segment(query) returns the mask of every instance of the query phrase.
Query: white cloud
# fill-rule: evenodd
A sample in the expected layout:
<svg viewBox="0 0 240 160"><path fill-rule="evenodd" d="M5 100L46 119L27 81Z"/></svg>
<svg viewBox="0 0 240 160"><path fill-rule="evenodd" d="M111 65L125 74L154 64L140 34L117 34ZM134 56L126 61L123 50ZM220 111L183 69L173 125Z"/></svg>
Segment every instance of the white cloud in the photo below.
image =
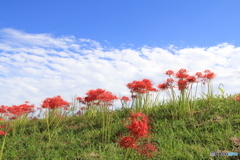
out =
<svg viewBox="0 0 240 160"><path fill-rule="evenodd" d="M78 39L73 36L58 37L54 37L50 34L32 34L12 29L4 29L0 31L1 38L0 43L0 105L16 105L24 103L27 99L38 107L45 98L60 95L66 100L71 102L74 95L84 96L88 90L100 88L109 91L117 95L125 95L129 97L130 93L126 85L134 80L141 80L145 78L152 80L155 88L159 83L163 83L167 77L164 72L170 69L176 71L181 68L186 68L191 74L208 69L218 74L213 81L214 87L217 88L220 83L224 84L226 92L234 94L239 92L239 70L240 48L226 43L206 48L191 48L177 49L177 47L171 46L167 49L145 46L139 49L117 49L112 48L108 49L97 42L89 39ZM119 106L119 101L115 103Z"/></svg>

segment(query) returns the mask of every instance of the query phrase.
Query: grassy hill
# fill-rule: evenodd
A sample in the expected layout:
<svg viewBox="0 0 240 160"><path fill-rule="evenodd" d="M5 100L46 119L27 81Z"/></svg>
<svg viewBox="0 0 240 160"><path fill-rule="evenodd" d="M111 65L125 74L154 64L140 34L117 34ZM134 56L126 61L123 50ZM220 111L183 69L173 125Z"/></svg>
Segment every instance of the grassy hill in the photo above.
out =
<svg viewBox="0 0 240 160"><path fill-rule="evenodd" d="M134 107L132 108L123 108L115 111L91 112L80 115L63 116L65 114L57 114L56 110L51 112L48 116L43 119L34 118L30 119L23 116L15 120L1 121L2 130L8 133L1 136L0 140L2 159L12 160L29 159L47 159L51 160L56 159L68 160L75 159L83 160L100 159L104 160L141 159L181 159L185 160L190 159L214 159L210 157L210 152L213 151L240 152L239 146L240 146L240 120L240 102L233 98L233 94L228 96L216 96L211 98L195 99L195 111L187 112L182 117L174 116L172 108L177 104L171 103L159 104L151 107L141 108ZM152 158L146 157L140 154L136 153L134 149L125 149L118 144L121 136L128 135L129 131L123 124L128 121L131 113L137 113L137 111L147 115L149 119L148 123L151 134L148 139L149 142L154 142L157 148L157 151ZM217 159L237 159L237 157L214 157ZM103 117L108 118L107 122Z"/></svg>

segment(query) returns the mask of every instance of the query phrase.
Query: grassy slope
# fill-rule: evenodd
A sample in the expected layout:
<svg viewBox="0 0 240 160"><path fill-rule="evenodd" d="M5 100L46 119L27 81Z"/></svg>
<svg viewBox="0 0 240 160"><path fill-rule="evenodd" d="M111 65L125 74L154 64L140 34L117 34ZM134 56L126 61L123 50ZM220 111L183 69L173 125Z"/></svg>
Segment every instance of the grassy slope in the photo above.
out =
<svg viewBox="0 0 240 160"><path fill-rule="evenodd" d="M2 158L10 160L27 159L47 159L51 160L58 159L69 160L73 159L86 160L97 159L108 160L121 160L125 152L116 142L119 138L119 133L127 134L127 131L122 124L123 120L129 117L130 109L125 109L112 112L113 120L110 126L111 130L109 142L102 140L101 124L98 118L94 117L90 118L85 116L74 116L56 120L50 125L49 130L44 119L38 120L30 120L25 123L12 123L7 126L11 126L7 135ZM154 159L180 159L184 160L191 159L211 159L210 154L211 151L236 151L238 144L230 140L231 137L240 137L240 102L236 102L230 97L226 98L215 98L210 100L206 100L201 99L196 102L196 112L191 116L182 117L177 119L171 118L171 105L163 105L154 107L148 110L147 114L151 120L150 124L152 128L151 131L153 136L152 141L157 144L159 152ZM3 142L4 136L0 137L0 145ZM223 156L216 159L226 159ZM51 139L49 139L49 132L51 135ZM134 159L134 155L129 159ZM136 158L140 160L145 158Z"/></svg>

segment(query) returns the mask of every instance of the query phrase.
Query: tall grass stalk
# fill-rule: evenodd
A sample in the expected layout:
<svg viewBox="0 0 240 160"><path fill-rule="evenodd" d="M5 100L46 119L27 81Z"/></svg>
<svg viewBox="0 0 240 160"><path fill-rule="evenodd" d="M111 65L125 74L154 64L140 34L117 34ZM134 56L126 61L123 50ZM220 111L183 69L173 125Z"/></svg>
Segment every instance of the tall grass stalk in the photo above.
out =
<svg viewBox="0 0 240 160"><path fill-rule="evenodd" d="M1 148L0 156L0 160L2 160L3 152L6 140L7 132L4 136L3 142Z"/></svg>
<svg viewBox="0 0 240 160"><path fill-rule="evenodd" d="M133 149L129 148L127 148L124 155L123 160L129 160L130 159L130 155L133 153Z"/></svg>
<svg viewBox="0 0 240 160"><path fill-rule="evenodd" d="M103 111L99 112L101 114L102 124L102 140L106 142L109 142L111 134L111 130L112 130L111 126L112 118L112 114L108 107L106 106L101 106L102 110Z"/></svg>
<svg viewBox="0 0 240 160"><path fill-rule="evenodd" d="M158 100L160 93L160 91L158 91L156 96L154 96L154 92L150 93L150 91L145 92L147 93L135 93L137 94L133 96L136 97L133 101L132 106L134 106L134 110L135 108L137 112L142 112L143 110L147 111L148 109L153 107L154 106L158 104Z"/></svg>
<svg viewBox="0 0 240 160"><path fill-rule="evenodd" d="M12 120L11 121L10 126L12 127L12 131L13 137L16 133L16 131L19 127L21 129L19 130L23 133L25 129L25 126L28 120L28 114L24 114L19 117L16 118L18 119Z"/></svg>
<svg viewBox="0 0 240 160"><path fill-rule="evenodd" d="M63 115L61 115L61 108L53 109L48 108L46 111L45 118L47 126L48 136L48 142L50 143L52 138L54 135L57 129L57 128L61 122L62 122L64 118L63 119ZM50 130L50 126L51 126L54 125L52 131Z"/></svg>

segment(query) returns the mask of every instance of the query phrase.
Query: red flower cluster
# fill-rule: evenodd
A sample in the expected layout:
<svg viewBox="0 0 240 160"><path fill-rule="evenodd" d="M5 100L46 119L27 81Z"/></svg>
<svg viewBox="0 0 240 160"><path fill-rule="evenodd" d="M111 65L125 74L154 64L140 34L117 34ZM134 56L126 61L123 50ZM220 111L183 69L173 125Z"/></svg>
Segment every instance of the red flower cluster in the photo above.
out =
<svg viewBox="0 0 240 160"><path fill-rule="evenodd" d="M1 130L0 133L0 135L6 135L6 132Z"/></svg>
<svg viewBox="0 0 240 160"><path fill-rule="evenodd" d="M187 74L187 70L185 69L180 69L179 71L175 73L171 70L166 71L165 74L171 77L173 75L175 75L176 78L178 78L178 80L176 80L177 84L179 90L183 90L188 88L189 83L194 83L198 82L196 80L197 78L201 78L204 85L206 81L213 79L216 75L212 72L209 70L205 70L203 75L201 72L198 72L194 75L196 76L189 76L189 74ZM158 88L161 90L165 90L171 87L176 87L172 84L176 81L173 80L173 78L168 78L166 82L158 85Z"/></svg>
<svg viewBox="0 0 240 160"><path fill-rule="evenodd" d="M185 78L189 76L187 73L187 70L185 69L181 69L175 74L176 78L180 78L181 79Z"/></svg>
<svg viewBox="0 0 240 160"><path fill-rule="evenodd" d="M187 89L188 85L188 82L185 80L179 79L178 82L178 89L181 90Z"/></svg>
<svg viewBox="0 0 240 160"><path fill-rule="evenodd" d="M129 126L125 126L130 130L130 134L136 138L137 139L141 137L147 137L148 131L148 117L145 115L141 113L135 113L137 114L132 114L131 117L131 124Z"/></svg>
<svg viewBox="0 0 240 160"><path fill-rule="evenodd" d="M23 104L18 106L14 105L12 107L8 107L8 109L7 109L9 113L14 114L12 115L20 116L26 113L30 113L34 111L33 110L34 106L32 105Z"/></svg>
<svg viewBox="0 0 240 160"><path fill-rule="evenodd" d="M170 85L168 84L170 83L161 83L163 84L159 84L157 87L161 90L165 90L168 89Z"/></svg>
<svg viewBox="0 0 240 160"><path fill-rule="evenodd" d="M170 76L175 74L174 73L172 70L169 70L165 72L165 74Z"/></svg>
<svg viewBox="0 0 240 160"><path fill-rule="evenodd" d="M137 147L136 143L136 139L132 137L121 137L121 141L119 141L120 146L126 148L124 149L130 148L135 149Z"/></svg>
<svg viewBox="0 0 240 160"><path fill-rule="evenodd" d="M197 83L196 78L195 76L189 76L185 79L190 83L195 83L196 81Z"/></svg>
<svg viewBox="0 0 240 160"><path fill-rule="evenodd" d="M210 80L216 77L216 74L210 71L210 70L206 70L205 69L204 74L200 72L197 72L196 75L199 79L200 77L203 84L204 84Z"/></svg>
<svg viewBox="0 0 240 160"><path fill-rule="evenodd" d="M153 86L152 82L148 79L144 79L141 81L133 81L132 83L128 83L127 86L130 90L131 93L136 92L136 93L140 93L142 94L147 92L152 91L156 92L157 91L156 89L151 86Z"/></svg>
<svg viewBox="0 0 240 160"><path fill-rule="evenodd" d="M110 92L106 91L102 89L98 89L94 90L91 90L86 93L87 97L84 98L80 97L75 98L80 102L78 103L87 104L87 106L89 106L92 104L89 102L93 102L97 101L99 102L93 104L100 105L100 104L99 100L100 101L104 103L104 105L110 106L111 104L112 106L113 101L118 99L118 97L114 95Z"/></svg>
<svg viewBox="0 0 240 160"><path fill-rule="evenodd" d="M125 103L126 106L128 100L129 102L130 100L130 98L125 96L124 96L120 98L121 104L122 102L122 107Z"/></svg>
<svg viewBox="0 0 240 160"><path fill-rule="evenodd" d="M147 138L148 136L149 131L147 130L149 129L148 122L148 117L145 115L141 113L137 113L135 114L131 114L131 123L125 128L128 128L130 132L130 135L126 137L121 137L121 139L118 143L120 144L120 146L125 148L125 149L129 148L136 149L136 152L141 154L144 156L149 157L153 157L153 154L157 152L157 149L154 143L151 143L145 142L141 139L144 137Z"/></svg>
<svg viewBox="0 0 240 160"><path fill-rule="evenodd" d="M25 114L30 114L28 113L34 112L34 105L20 104L22 105L14 105L10 107L2 105L0 107L0 113L5 114L3 115L9 117L9 119L17 119L19 115L20 116L21 116Z"/></svg>
<svg viewBox="0 0 240 160"><path fill-rule="evenodd" d="M70 106L70 103L65 101L60 97L62 96L58 96L51 98L47 98L43 101L42 108L45 108L56 109L60 107L64 107L65 108Z"/></svg>
<svg viewBox="0 0 240 160"><path fill-rule="evenodd" d="M125 96L124 96L119 100L122 100L126 102L131 100L127 97Z"/></svg>

